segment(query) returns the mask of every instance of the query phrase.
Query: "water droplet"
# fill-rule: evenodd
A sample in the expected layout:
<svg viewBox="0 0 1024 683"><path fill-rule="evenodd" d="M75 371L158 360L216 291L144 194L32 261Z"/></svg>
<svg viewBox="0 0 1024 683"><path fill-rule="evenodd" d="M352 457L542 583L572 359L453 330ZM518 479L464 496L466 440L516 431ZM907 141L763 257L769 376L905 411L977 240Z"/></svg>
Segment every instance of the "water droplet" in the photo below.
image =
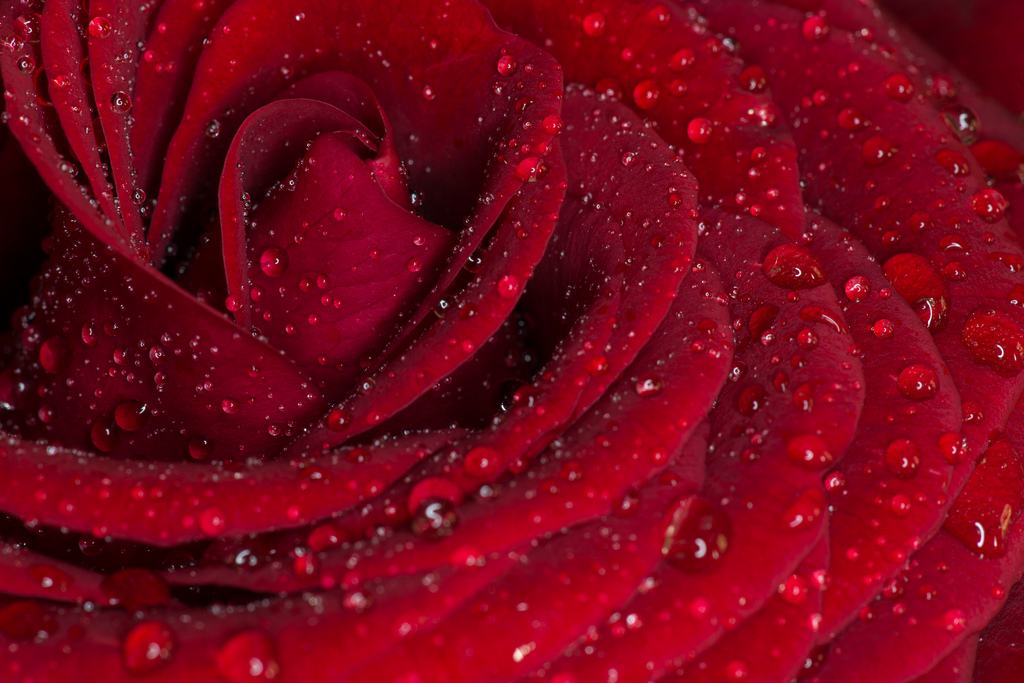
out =
<svg viewBox="0 0 1024 683"><path fill-rule="evenodd" d="M255 681L268 681L275 680L281 672L273 643L268 635L261 631L249 630L234 635L219 648L216 655L217 672L229 683L251 683Z"/></svg>
<svg viewBox="0 0 1024 683"><path fill-rule="evenodd" d="M959 152L951 149L943 148L936 153L936 161L948 172L952 175L959 177L967 176L970 172L970 168L967 159Z"/></svg>
<svg viewBox="0 0 1024 683"><path fill-rule="evenodd" d="M867 278L860 276L853 276L845 284L844 290L847 297L852 301L859 302L864 300L870 295L870 283Z"/></svg>
<svg viewBox="0 0 1024 683"><path fill-rule="evenodd" d="M264 250L260 257L260 266L263 273L272 278L280 277L287 271L289 263L289 258L286 250L280 247L272 246Z"/></svg>
<svg viewBox="0 0 1024 683"><path fill-rule="evenodd" d="M500 467L500 454L492 448L485 446L478 446L471 449L466 455L463 464L463 469L468 476L476 478L484 478L496 475Z"/></svg>
<svg viewBox="0 0 1024 683"><path fill-rule="evenodd" d="M417 257L412 257L407 261L406 266L407 270L412 273L417 273L422 269L423 263L421 258Z"/></svg>
<svg viewBox="0 0 1024 683"><path fill-rule="evenodd" d="M122 661L127 671L133 674L143 675L152 673L158 670L168 663L174 653L176 643L173 633L166 624L156 621L145 621L135 625L127 634L122 644Z"/></svg>
<svg viewBox="0 0 1024 683"><path fill-rule="evenodd" d="M988 366L1002 377L1016 377L1024 367L1024 333L1016 322L1009 316L1003 312L988 308L983 308L970 313L961 331L961 340L972 352L975 362Z"/></svg>
<svg viewBox="0 0 1024 683"><path fill-rule="evenodd" d="M885 451L885 463L889 472L901 479L910 479L915 476L920 464L920 451L917 445L909 439L903 438L898 438L889 443Z"/></svg>
<svg viewBox="0 0 1024 683"><path fill-rule="evenodd" d="M897 149L887 137L876 135L868 138L862 145L862 155L866 164L873 168L881 166L888 162Z"/></svg>
<svg viewBox="0 0 1024 683"><path fill-rule="evenodd" d="M979 124L977 117L971 108L962 105L957 104L946 106L941 109L941 118L962 143L968 146L975 144L978 138Z"/></svg>
<svg viewBox="0 0 1024 683"><path fill-rule="evenodd" d="M805 246L793 244L785 244L772 249L766 257L762 266L763 271L770 282L781 288L793 290L813 288L821 285L827 282L824 269L813 254Z"/></svg>
<svg viewBox="0 0 1024 683"><path fill-rule="evenodd" d="M341 221L345 219L347 215L347 212L344 208L338 207L333 210L332 215L335 221Z"/></svg>
<svg viewBox="0 0 1024 683"><path fill-rule="evenodd" d="M763 69L758 66L750 66L742 71L739 78L742 87L750 92L757 93L763 92L767 87L767 77Z"/></svg>
<svg viewBox="0 0 1024 683"><path fill-rule="evenodd" d="M500 57L497 63L497 70L500 75L507 77L515 73L518 68L518 63L515 57L510 55L505 55Z"/></svg>
<svg viewBox="0 0 1024 683"><path fill-rule="evenodd" d="M818 43L824 41L828 36L830 32L830 28L826 18L820 15L816 15L806 19L801 26L801 32L804 39L809 42L814 43Z"/></svg>
<svg viewBox="0 0 1024 683"><path fill-rule="evenodd" d="M655 396L662 392L664 385L662 378L656 374L647 373L638 378L635 384L635 389L638 396L645 398Z"/></svg>
<svg viewBox="0 0 1024 683"><path fill-rule="evenodd" d="M111 110L117 114L127 114L132 106L132 101L129 95L122 91L117 91L111 96L110 101Z"/></svg>
<svg viewBox="0 0 1024 683"><path fill-rule="evenodd" d="M787 458L793 463L809 469L817 470L827 467L835 460L827 445L820 437L810 434L794 436L787 443Z"/></svg>
<svg viewBox="0 0 1024 683"><path fill-rule="evenodd" d="M998 190L987 188L976 192L971 198L971 207L975 214L979 216L982 220L988 223L995 223L1002 219L1009 205L1006 199Z"/></svg>
<svg viewBox="0 0 1024 683"><path fill-rule="evenodd" d="M766 399L766 393L763 387L759 385L753 385L744 389L739 395L737 399L737 408L742 415L749 417L753 416L757 411L763 407Z"/></svg>
<svg viewBox="0 0 1024 683"><path fill-rule="evenodd" d="M102 452L107 453L117 450L120 445L120 436L118 428L112 421L104 417L98 417L91 426L90 431L90 435L91 441L96 449Z"/></svg>
<svg viewBox="0 0 1024 683"><path fill-rule="evenodd" d="M698 117L691 120L687 126L687 136L690 141L697 145L705 144L710 141L713 131L713 124L710 119L703 117Z"/></svg>
<svg viewBox="0 0 1024 683"><path fill-rule="evenodd" d="M731 523L725 512L697 493L680 499L671 506L665 518L662 555L677 568L690 573L702 573L714 569L727 551L731 540Z"/></svg>
<svg viewBox="0 0 1024 683"><path fill-rule="evenodd" d="M914 253L904 253L895 255L886 261L883 267L884 274L892 284L898 294L908 302L931 333L935 334L945 328L949 313L949 295L945 282L941 275L928 259Z"/></svg>
<svg viewBox="0 0 1024 683"><path fill-rule="evenodd" d="M516 177L520 180L526 182L536 182L543 173L543 162L539 157L531 156L524 159L518 163L514 172Z"/></svg>
<svg viewBox="0 0 1024 683"><path fill-rule="evenodd" d="M606 22L604 14L600 12L593 12L584 16L582 20L582 29L587 36L594 37L599 37L604 34L606 27Z"/></svg>
<svg viewBox="0 0 1024 683"><path fill-rule="evenodd" d="M204 130L204 135L210 139L215 139L219 137L221 132L221 125L219 121L215 120L211 120L206 126Z"/></svg>
<svg viewBox="0 0 1024 683"><path fill-rule="evenodd" d="M938 376L932 368L923 364L912 364L904 368L897 377L897 387L901 395L905 398L912 401L922 401L931 399L937 394L939 386Z"/></svg>
<svg viewBox="0 0 1024 683"><path fill-rule="evenodd" d="M908 102L914 94L914 86L910 79L904 74L900 73L896 73L887 77L884 83L885 90L888 96L893 99L902 102Z"/></svg>
<svg viewBox="0 0 1024 683"><path fill-rule="evenodd" d="M25 42L30 43L39 43L41 39L41 16L37 13L27 13L20 16L14 20L13 29L15 34Z"/></svg>
<svg viewBox="0 0 1024 683"><path fill-rule="evenodd" d="M90 21L88 27L89 34L94 37L102 39L108 37L112 30L112 26L109 20L105 17L101 16L97 16Z"/></svg>
<svg viewBox="0 0 1024 683"><path fill-rule="evenodd" d="M542 121L542 127L545 132L551 135L557 135L561 133L563 125L562 119L557 114L552 114L545 117Z"/></svg>
<svg viewBox="0 0 1024 683"><path fill-rule="evenodd" d="M648 79L639 82L634 88L633 93L633 98L636 105L639 109L647 111L653 109L657 104L660 98L661 89L657 81Z"/></svg>
<svg viewBox="0 0 1024 683"><path fill-rule="evenodd" d="M70 344L66 338L62 335L56 335L46 340L41 346L39 352L39 360L40 364L46 372L54 374L60 373L67 369L71 362L72 358L72 352Z"/></svg>
<svg viewBox="0 0 1024 683"><path fill-rule="evenodd" d="M458 521L458 517L452 502L443 498L428 498L420 503L411 520L411 529L414 534L432 540L436 540L451 535Z"/></svg>
<svg viewBox="0 0 1024 683"><path fill-rule="evenodd" d="M212 507L204 509L199 517L199 526L203 533L209 536L216 536L223 532L227 524L224 512L219 507Z"/></svg>
<svg viewBox="0 0 1024 683"><path fill-rule="evenodd" d="M855 107L848 107L841 110L837 116L837 123L840 128L849 131L855 131L862 130L868 127L869 122L865 114L859 109Z"/></svg>
<svg viewBox="0 0 1024 683"><path fill-rule="evenodd" d="M518 278L512 275L505 275L497 282L497 293L503 298L513 298L519 295L520 290L520 286Z"/></svg>
<svg viewBox="0 0 1024 683"><path fill-rule="evenodd" d="M139 401L130 400L119 403L115 409L115 421L118 427L127 432L134 432L143 428L147 422L149 414L147 405Z"/></svg>

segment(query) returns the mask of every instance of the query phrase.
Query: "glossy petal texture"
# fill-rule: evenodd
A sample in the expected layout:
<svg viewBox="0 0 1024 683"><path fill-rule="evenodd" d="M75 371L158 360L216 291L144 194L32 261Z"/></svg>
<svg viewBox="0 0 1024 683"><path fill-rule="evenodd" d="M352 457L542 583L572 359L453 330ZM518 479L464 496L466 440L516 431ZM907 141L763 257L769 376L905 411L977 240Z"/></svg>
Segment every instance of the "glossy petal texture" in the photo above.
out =
<svg viewBox="0 0 1024 683"><path fill-rule="evenodd" d="M1024 508L1024 247L1024 138L1013 79L1015 7L1004 0L867 1L853 0L419 0L154 0L0 0L0 66L8 131L0 134L0 307L0 434L0 679L36 683L91 677L106 680L638 683L685 681L978 683L1019 679ZM922 33L913 35L883 7L893 7Z"/></svg>

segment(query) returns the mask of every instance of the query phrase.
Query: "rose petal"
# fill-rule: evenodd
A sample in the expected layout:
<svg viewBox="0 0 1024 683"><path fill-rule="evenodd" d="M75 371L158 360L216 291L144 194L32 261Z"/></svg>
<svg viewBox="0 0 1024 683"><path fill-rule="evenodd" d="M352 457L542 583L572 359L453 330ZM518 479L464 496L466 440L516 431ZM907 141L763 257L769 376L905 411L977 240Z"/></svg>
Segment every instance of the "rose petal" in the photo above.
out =
<svg viewBox="0 0 1024 683"><path fill-rule="evenodd" d="M823 536L826 504L820 471L841 458L853 434L863 398L863 377L858 360L849 353L851 344L831 289L814 277L815 287L799 290L799 297L769 281L762 264L773 247L790 248L771 228L752 218L714 213L707 216L699 252L724 274L737 336L736 382L727 384L710 416L713 428L704 498L721 508L721 516L729 520L728 548L717 562L685 571L665 562L653 574L656 587L622 605L624 613L636 613L646 627L620 636L600 627L597 636L555 662L553 672L571 672L581 680L601 680L613 668L621 681L643 681L676 667L689 652L698 653L722 636L724 622L734 623L755 613ZM812 348L797 345L798 332L811 330L817 342ZM760 320L760 311L773 308L772 320ZM810 461L798 465L793 459L810 454ZM784 367L774 361L786 359Z"/></svg>
<svg viewBox="0 0 1024 683"><path fill-rule="evenodd" d="M157 8L157 3L141 4L127 0L89 0L89 10L93 21L107 19L109 31L89 30L88 47L95 102L106 143L111 172L117 189L119 211L130 239L140 242L146 239L140 208L147 199L137 182L134 158L129 139L130 129L130 110L134 102L136 72L148 26L152 19L151 13ZM164 255L156 250L152 257L158 263Z"/></svg>
<svg viewBox="0 0 1024 683"><path fill-rule="evenodd" d="M4 415L4 422L21 433L58 440L63 445L152 459L246 458L273 455L286 445L288 436L325 408L318 391L299 373L294 364L176 286L160 274L101 248L61 211L53 241L54 255L40 279L30 310L20 319L22 342L15 359L14 377L22 386L13 410ZM245 362L223 362L226 353Z"/></svg>
<svg viewBox="0 0 1024 683"><path fill-rule="evenodd" d="M982 632L974 671L975 680L996 683L1012 683L1024 665L1024 641L1021 636L1024 625L1024 581L1018 581L1009 592L1007 600L1003 607Z"/></svg>
<svg viewBox="0 0 1024 683"><path fill-rule="evenodd" d="M611 89L636 110L659 125L659 134L684 151L687 164L699 180L702 202L734 212L750 212L795 238L803 227L803 205L796 170L796 151L790 134L774 124L780 115L764 90L763 76L753 78L754 86L743 87L745 68L716 38L710 38L695 16L669 4L653 2L625 3L597 0L573 3L572 10L562 3L490 0L486 3L501 24L551 51L564 66L567 79L601 89Z"/></svg>
<svg viewBox="0 0 1024 683"><path fill-rule="evenodd" d="M67 141L55 112L41 102L35 81L37 75L45 79L45 71L41 70L42 58L38 43L28 42L15 34L13 27L15 19L34 14L29 4L20 0L6 0L2 7L3 18L0 41L18 49L5 49L0 57L0 61L5 91L10 93L5 111L9 116L8 126L43 179L54 193L73 210L86 229L103 243L111 246L127 257L146 260L141 245L132 243L123 226L101 213L88 188L75 178L79 172L76 164L69 158Z"/></svg>
<svg viewBox="0 0 1024 683"><path fill-rule="evenodd" d="M930 320L935 339L964 402L973 404L982 418L963 427L971 455L981 453L991 431L1002 427L1024 382L1013 351L997 362L987 354L992 344L1014 350L1018 337L1024 345L1024 314L1003 302L1014 286L1024 281L1015 263L1024 261L1022 247L1009 237L1006 223L988 199L986 180L976 167L966 164L970 151L949 134L949 129L931 103L912 97L898 71L867 42L833 26L825 40L811 44L801 37L805 14L787 8L728 1L704 5L714 25L730 25L747 52L765 68L781 108L788 112L796 112L793 129L804 167L808 201L819 203L823 213L856 235L882 264L897 256L902 264L886 275L892 280L910 272L908 260L920 264L916 272L937 275L948 291L948 298L941 291L909 303ZM872 122L871 128L844 129L840 117L847 121L850 107L858 109L858 118ZM813 93L820 89L828 93L827 101L813 105ZM777 44L801 45L800 52L775 50ZM797 69L807 74L801 80L780 77ZM991 328L989 311L1005 323ZM964 483L961 476L950 485L954 492ZM771 19L771 29L757 31ZM900 281L893 284L900 294Z"/></svg>
<svg viewBox="0 0 1024 683"><path fill-rule="evenodd" d="M99 606L105 606L109 601L100 588L103 576L8 543L0 542L0 584L3 594L23 598L36 598L57 602L77 604L89 601Z"/></svg>
<svg viewBox="0 0 1024 683"><path fill-rule="evenodd" d="M830 584L825 596L821 631L825 638L833 638L903 565L914 549L938 531L951 502L947 488L954 468L939 446L948 435L960 436L961 412L959 396L930 335L913 310L900 298L894 296L889 282L856 239L813 213L806 233L811 236L810 248L825 266L865 369L866 397L859 432L837 472L830 475ZM934 395L923 400L900 383L918 370L934 380ZM972 465L959 460L961 470Z"/></svg>
<svg viewBox="0 0 1024 683"><path fill-rule="evenodd" d="M103 172L99 144L102 134L94 120L96 109L86 78L90 77L89 62L85 61L86 49L81 35L85 30L88 18L80 3L60 0L44 4L41 25L41 45L45 78L48 82L48 93L70 147L70 152L78 161L105 216L119 224L123 224L115 199L116 191Z"/></svg>
<svg viewBox="0 0 1024 683"><path fill-rule="evenodd" d="M663 681L710 683L756 676L760 681L792 681L803 667L815 640L825 586L821 582L821 577L827 574L828 542L823 537L791 575L780 583L775 594L769 597L762 610L745 621L735 631L729 632L692 664L687 664L676 674L663 677ZM785 629L786 637L780 644L779 629Z"/></svg>
<svg viewBox="0 0 1024 683"><path fill-rule="evenodd" d="M0 509L22 519L76 531L166 547L214 537L300 527L353 506L379 493L416 463L459 436L459 432L442 432L426 435L411 435L365 447L354 447L307 460L301 467L281 459L248 469L243 477L236 467L218 466L211 463L150 463L146 465L26 442L6 435L0 443L0 454L10 478L0 482Z"/></svg>
<svg viewBox="0 0 1024 683"><path fill-rule="evenodd" d="M968 481L942 530L912 557L909 568L894 580L884 599L873 605L834 642L820 672L821 678L840 682L858 680L901 681L928 672L936 662L952 653L968 636L981 630L997 614L1013 584L1020 579L1024 550L1024 517L1020 513L1024 501L1021 483L1024 472L1019 455L1024 434L1024 413L1019 402L1007 425L1007 441L995 441ZM960 529L975 521L985 540L970 548ZM998 537L1002 547L992 548L992 537ZM872 652L871 658L861 656L864 651ZM1015 479L1017 487L1008 486Z"/></svg>
<svg viewBox="0 0 1024 683"><path fill-rule="evenodd" d="M378 184L373 171L350 146L351 134L324 133L314 141L303 159L303 168L288 176L281 188L262 202L252 217L257 228L248 231L248 281L262 290L261 300L253 304L256 328L322 388L328 400L336 400L351 392L352 384L362 372L360 361L368 350L381 348L431 287L456 239L453 234L420 218L393 203ZM291 106L281 112L294 117L308 113Z"/></svg>

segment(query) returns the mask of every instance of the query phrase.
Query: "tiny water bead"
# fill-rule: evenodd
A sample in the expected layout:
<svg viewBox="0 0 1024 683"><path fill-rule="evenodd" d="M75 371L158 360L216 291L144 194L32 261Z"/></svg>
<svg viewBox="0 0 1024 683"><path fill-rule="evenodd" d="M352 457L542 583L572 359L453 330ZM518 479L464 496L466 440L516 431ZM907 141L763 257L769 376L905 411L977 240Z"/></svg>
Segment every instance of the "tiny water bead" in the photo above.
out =
<svg viewBox="0 0 1024 683"><path fill-rule="evenodd" d="M728 550L732 534L731 523L725 512L697 493L680 499L671 506L665 518L664 537L661 554L674 566L688 573L704 573L714 569Z"/></svg>
<svg viewBox="0 0 1024 683"><path fill-rule="evenodd" d="M943 107L941 111L941 117L949 128L963 144L970 146L977 142L979 130L979 122L975 113L968 107L957 104Z"/></svg>
<svg viewBox="0 0 1024 683"><path fill-rule="evenodd" d="M1003 218L1010 205L1005 198L998 190L987 188L972 195L970 202L972 210L984 221L988 223L993 223L997 222Z"/></svg>
<svg viewBox="0 0 1024 683"><path fill-rule="evenodd" d="M908 102L912 97L914 93L914 87L912 82L907 75L900 73L889 75L884 82L884 87L887 95L892 99L902 102Z"/></svg>
<svg viewBox="0 0 1024 683"><path fill-rule="evenodd" d="M458 521L457 513L452 502L443 498L430 498L421 502L413 515L410 525L412 532L418 536L434 541L452 534Z"/></svg>
<svg viewBox="0 0 1024 683"><path fill-rule="evenodd" d="M711 139L714 127L712 121L705 117L698 117L691 120L688 124L686 130L688 139L693 143L699 145L708 143Z"/></svg>
<svg viewBox="0 0 1024 683"><path fill-rule="evenodd" d="M648 373L638 378L635 384L635 388L637 395L644 398L656 396L664 390L664 382L660 376Z"/></svg>

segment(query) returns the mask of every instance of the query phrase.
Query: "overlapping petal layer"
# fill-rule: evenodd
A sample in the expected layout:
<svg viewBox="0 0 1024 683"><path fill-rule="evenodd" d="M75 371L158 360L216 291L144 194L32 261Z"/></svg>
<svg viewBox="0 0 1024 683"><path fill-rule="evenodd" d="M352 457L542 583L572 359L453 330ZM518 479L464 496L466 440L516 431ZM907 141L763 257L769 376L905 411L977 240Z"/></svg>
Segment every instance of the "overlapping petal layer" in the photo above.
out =
<svg viewBox="0 0 1024 683"><path fill-rule="evenodd" d="M1019 20L1011 3L936 4L933 16L970 18L968 34L924 19L911 2L889 1L921 34L916 36L871 4L854 0L441 1L5 0L0 5L0 61L10 133L0 150L0 301L12 320L0 343L0 679L42 683L89 675L110 680L640 683L671 681L1013 681L1021 662L1024 475L1021 389L1024 381L1024 127L996 100L1019 106L1003 68L1022 56L990 57Z"/></svg>

